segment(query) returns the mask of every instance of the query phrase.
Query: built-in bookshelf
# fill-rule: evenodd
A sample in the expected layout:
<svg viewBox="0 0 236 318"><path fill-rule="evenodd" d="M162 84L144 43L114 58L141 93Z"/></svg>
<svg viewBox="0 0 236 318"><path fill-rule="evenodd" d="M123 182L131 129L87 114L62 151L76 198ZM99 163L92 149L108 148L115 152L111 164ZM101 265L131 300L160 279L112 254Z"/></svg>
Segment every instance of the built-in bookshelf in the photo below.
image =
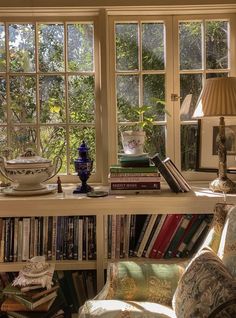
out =
<svg viewBox="0 0 236 318"><path fill-rule="evenodd" d="M110 195L106 197L96 198L90 198L85 195L73 195L73 190L74 186L70 185L63 186L63 194L53 194L41 196L27 197L9 197L0 193L0 218L15 218L19 219L28 218L35 220L39 218L48 219L50 217L61 217L73 220L89 220L92 216L95 236L96 257L80 259L73 257L70 259L58 259L54 257L49 261L55 263L56 270L96 270L97 288L98 292L104 284L104 271L109 261L104 247L106 222L108 216L125 215L131 215L174 214L209 214L213 213L215 204L226 199L228 203L236 204L236 195L227 195L227 198L222 194L213 193L208 189L207 184L203 185L199 184L192 184L192 190L186 193L172 193L167 186L161 184L161 191L156 194L144 195ZM10 272L19 271L22 267L23 262L4 262L0 263L0 272ZM99 190L104 190L104 187L94 186ZM134 258L138 261L142 258ZM158 259L157 262L164 262ZM123 259L130 255L126 255ZM164 259L165 263L168 260Z"/></svg>

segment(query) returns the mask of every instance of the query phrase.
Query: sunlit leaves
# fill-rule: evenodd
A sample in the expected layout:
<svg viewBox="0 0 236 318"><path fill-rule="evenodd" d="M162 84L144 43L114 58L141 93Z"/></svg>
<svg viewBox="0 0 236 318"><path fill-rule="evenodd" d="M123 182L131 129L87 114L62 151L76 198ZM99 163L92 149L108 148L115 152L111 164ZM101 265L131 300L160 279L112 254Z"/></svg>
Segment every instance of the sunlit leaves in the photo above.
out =
<svg viewBox="0 0 236 318"><path fill-rule="evenodd" d="M6 56L5 39L5 28L3 24L0 24L0 72L6 70Z"/></svg>
<svg viewBox="0 0 236 318"><path fill-rule="evenodd" d="M82 75L84 76L69 76L69 86L68 84L69 93L68 91L69 101L70 121L74 123L77 122L90 123L95 122L95 105L94 82L94 76L88 76Z"/></svg>
<svg viewBox="0 0 236 318"><path fill-rule="evenodd" d="M14 72L31 72L35 71L35 26L32 24L9 24L9 43L10 65L10 70Z"/></svg>
<svg viewBox="0 0 236 318"><path fill-rule="evenodd" d="M29 76L10 76L10 107L12 114L12 119L17 123L31 123L36 122L36 78Z"/></svg>
<svg viewBox="0 0 236 318"><path fill-rule="evenodd" d="M35 127L31 126L26 127L26 126L20 127L22 126L13 126L11 130L11 146L13 150L13 155L14 157L24 153L25 149L30 147L31 148L35 150L36 150L37 140L37 136Z"/></svg>
<svg viewBox="0 0 236 318"><path fill-rule="evenodd" d="M57 71L64 71L64 28L63 24L40 24L39 27L39 67L40 71L44 72Z"/></svg>
<svg viewBox="0 0 236 318"><path fill-rule="evenodd" d="M94 53L94 29L93 24L84 24L79 23L75 24L68 24L67 27L68 47L67 45L68 53L68 67L69 71L93 71L94 67L94 63L93 59Z"/></svg>
<svg viewBox="0 0 236 318"><path fill-rule="evenodd" d="M1 77L0 78L0 123L2 123L6 122L7 115L6 111L6 79Z"/></svg>

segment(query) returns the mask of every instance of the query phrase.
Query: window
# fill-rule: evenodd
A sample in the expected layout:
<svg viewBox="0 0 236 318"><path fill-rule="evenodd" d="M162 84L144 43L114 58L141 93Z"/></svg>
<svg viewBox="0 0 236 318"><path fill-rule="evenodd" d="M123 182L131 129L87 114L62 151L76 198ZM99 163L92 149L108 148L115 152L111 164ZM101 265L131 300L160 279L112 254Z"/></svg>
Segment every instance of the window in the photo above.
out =
<svg viewBox="0 0 236 318"><path fill-rule="evenodd" d="M78 13L78 8L72 13L65 8L62 14L59 9L57 18L49 11L37 17L37 9L33 17L22 13L18 17L17 12L8 17L0 17L0 148L12 147L14 156L20 155L25 147L32 147L44 157L52 158L59 154L63 160L63 181L77 181L73 162L78 156L77 149L84 138L90 147L90 153L94 161L94 172L89 182L106 182L110 164L117 162L117 154L122 151L120 132L133 127L145 116L152 118L152 124L144 127L147 137L145 151L151 154L159 152L162 157L170 156L189 179L204 179L213 176L195 171L197 136L197 121L191 118L200 92L206 78L214 76L236 76L235 31L235 14L225 14L179 15L173 10L166 14L161 15L161 11L139 10L126 12L116 9L87 9ZM144 114L140 109L144 105L148 106Z"/></svg>
<svg viewBox="0 0 236 318"><path fill-rule="evenodd" d="M0 125L1 135L0 144L1 148L8 146L12 148L14 156L22 154L26 147L31 147L43 156L51 159L58 155L62 156L63 164L61 170L61 174L74 174L74 159L78 157L77 149L84 139L88 143L94 160L94 167L96 172L96 132L99 128L99 116L96 105L97 77L95 61L96 48L95 41L95 21L81 21L55 22L41 21L16 23L16 22L0 23L0 85L1 89L0 98L1 105L0 110Z"/></svg>

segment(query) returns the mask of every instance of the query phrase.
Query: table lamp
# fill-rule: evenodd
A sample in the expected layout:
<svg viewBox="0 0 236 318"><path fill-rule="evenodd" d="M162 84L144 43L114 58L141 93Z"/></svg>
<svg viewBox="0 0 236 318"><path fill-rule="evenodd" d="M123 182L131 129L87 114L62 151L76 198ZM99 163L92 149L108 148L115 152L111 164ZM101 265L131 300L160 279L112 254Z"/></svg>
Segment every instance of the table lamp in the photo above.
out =
<svg viewBox="0 0 236 318"><path fill-rule="evenodd" d="M236 116L236 77L227 77L225 78L213 78L207 79L199 98L197 104L196 108L192 117L194 118L213 117L219 117L219 124L218 155L219 160L218 169L218 177L210 183L209 187L212 191L216 192L231 193L236 193L236 184L227 177L227 151L226 147L225 126L225 122L224 117L229 117Z"/></svg>

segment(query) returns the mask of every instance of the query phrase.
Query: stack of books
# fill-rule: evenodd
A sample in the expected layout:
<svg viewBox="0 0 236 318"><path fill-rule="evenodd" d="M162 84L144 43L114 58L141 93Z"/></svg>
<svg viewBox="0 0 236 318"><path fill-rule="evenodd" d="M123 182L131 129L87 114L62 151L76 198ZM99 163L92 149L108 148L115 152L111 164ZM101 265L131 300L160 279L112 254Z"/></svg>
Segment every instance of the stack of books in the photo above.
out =
<svg viewBox="0 0 236 318"><path fill-rule="evenodd" d="M1 311L6 312L9 317L21 318L30 317L34 318L35 317L45 318L48 317L63 317L62 312L62 299L58 295L58 290L59 286L56 285L49 289L44 288L40 285L20 287L10 284L4 288L3 293L5 299L1 306Z"/></svg>
<svg viewBox="0 0 236 318"><path fill-rule="evenodd" d="M149 193L155 193L160 191L160 184L161 178L156 167L154 165L150 165L150 161L147 155L136 156L122 155L120 158L120 165L112 165L110 168L109 178L110 194L126 194Z"/></svg>

